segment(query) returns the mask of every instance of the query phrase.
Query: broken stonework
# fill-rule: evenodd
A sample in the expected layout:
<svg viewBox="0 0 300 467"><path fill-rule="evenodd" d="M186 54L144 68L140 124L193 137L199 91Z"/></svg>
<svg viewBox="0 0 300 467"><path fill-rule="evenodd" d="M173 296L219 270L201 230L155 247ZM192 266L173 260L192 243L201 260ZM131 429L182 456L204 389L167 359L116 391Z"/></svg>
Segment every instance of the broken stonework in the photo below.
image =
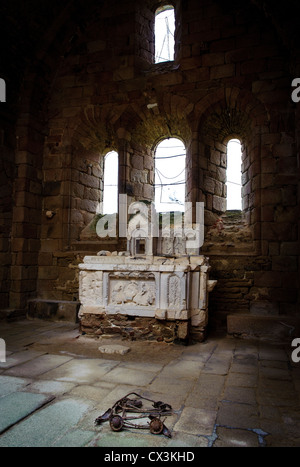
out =
<svg viewBox="0 0 300 467"><path fill-rule="evenodd" d="M106 344L108 345L103 345L98 348L98 349L101 353L112 354L117 354L124 355L130 351L131 349L128 347L122 345L114 344Z"/></svg>

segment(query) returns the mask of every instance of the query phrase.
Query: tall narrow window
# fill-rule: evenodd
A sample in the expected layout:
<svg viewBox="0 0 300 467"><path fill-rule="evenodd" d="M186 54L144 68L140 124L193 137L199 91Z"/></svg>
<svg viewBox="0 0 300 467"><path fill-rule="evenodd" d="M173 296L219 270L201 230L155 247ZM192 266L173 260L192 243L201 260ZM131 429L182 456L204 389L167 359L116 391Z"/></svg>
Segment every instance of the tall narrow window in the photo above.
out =
<svg viewBox="0 0 300 467"><path fill-rule="evenodd" d="M104 178L103 201L103 214L112 214L118 212L118 153L114 151L108 153L105 157L104 162Z"/></svg>
<svg viewBox="0 0 300 467"><path fill-rule="evenodd" d="M241 183L241 156L242 154L240 141L236 139L233 139L228 142L227 149L227 210L242 210Z"/></svg>
<svg viewBox="0 0 300 467"><path fill-rule="evenodd" d="M185 147L181 140L174 138L164 139L157 147L155 154L155 208L157 212L162 212L179 211L184 212L185 203L186 169L186 152Z"/></svg>
<svg viewBox="0 0 300 467"><path fill-rule="evenodd" d="M156 10L155 25L155 63L157 63L174 60L174 51L175 41L174 37L175 31L175 16L174 7L171 5L166 5L161 7Z"/></svg>

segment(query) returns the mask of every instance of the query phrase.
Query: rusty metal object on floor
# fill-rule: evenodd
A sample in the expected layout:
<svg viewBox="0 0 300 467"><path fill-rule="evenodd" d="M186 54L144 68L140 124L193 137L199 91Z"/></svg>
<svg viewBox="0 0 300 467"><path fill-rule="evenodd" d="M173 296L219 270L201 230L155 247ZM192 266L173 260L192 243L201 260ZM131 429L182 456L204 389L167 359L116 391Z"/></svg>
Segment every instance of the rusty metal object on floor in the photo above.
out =
<svg viewBox="0 0 300 467"><path fill-rule="evenodd" d="M173 414L173 410L171 405L160 401L155 401L142 396L134 392L131 392L119 400L110 408L95 420L95 424L99 425L107 421L109 421L112 431L118 432L125 428L150 429L151 434L162 434L170 438L172 437L170 430L165 425L161 417L166 417ZM132 421L146 418L147 416L151 421L146 424L139 424ZM152 407L150 408L143 407L143 400L151 403ZM136 398L130 398L133 394ZM127 415L130 413L134 414L136 415Z"/></svg>
<svg viewBox="0 0 300 467"><path fill-rule="evenodd" d="M110 418L110 426L113 431L121 431L124 425L124 422L122 417L118 415L114 415L114 416Z"/></svg>
<svg viewBox="0 0 300 467"><path fill-rule="evenodd" d="M160 419L155 417L155 418L152 419L150 423L150 432L154 434L161 434L163 431L164 426L161 420Z"/></svg>

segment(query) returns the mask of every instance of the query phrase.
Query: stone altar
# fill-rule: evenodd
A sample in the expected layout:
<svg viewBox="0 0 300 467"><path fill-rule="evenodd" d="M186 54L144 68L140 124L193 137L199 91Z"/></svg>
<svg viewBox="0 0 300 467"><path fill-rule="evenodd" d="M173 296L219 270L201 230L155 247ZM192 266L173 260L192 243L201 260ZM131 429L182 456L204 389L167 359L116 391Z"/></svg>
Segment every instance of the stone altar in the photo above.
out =
<svg viewBox="0 0 300 467"><path fill-rule="evenodd" d="M207 257L199 255L172 257L147 255L130 256L125 252L114 255L104 256L86 256L83 263L79 265L79 297L81 304L79 315L80 321L84 331L98 334L118 332L125 336L127 328L133 329L132 337L137 338L136 334L143 334L143 319L145 324L144 328L151 331L145 333L149 338L149 333L153 337L158 336L160 340L187 340L191 336L196 340L203 341L208 321L208 295L215 285L216 281L209 280L209 272L210 268ZM134 332L133 320L137 319L139 333ZM160 324L164 328L164 332L159 331ZM166 327L168 339L165 338Z"/></svg>

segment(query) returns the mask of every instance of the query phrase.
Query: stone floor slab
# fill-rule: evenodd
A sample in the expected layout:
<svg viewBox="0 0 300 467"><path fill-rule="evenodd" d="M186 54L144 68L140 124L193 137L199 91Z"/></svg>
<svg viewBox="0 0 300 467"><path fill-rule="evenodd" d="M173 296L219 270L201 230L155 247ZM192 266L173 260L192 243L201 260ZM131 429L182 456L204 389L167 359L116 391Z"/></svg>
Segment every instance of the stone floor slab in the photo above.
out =
<svg viewBox="0 0 300 467"><path fill-rule="evenodd" d="M119 368L127 368L137 370L153 372L159 372L163 369L163 365L157 363L153 363L138 361L124 361L126 362L122 362L119 364Z"/></svg>
<svg viewBox="0 0 300 467"><path fill-rule="evenodd" d="M103 378L104 381L113 382L117 384L134 384L140 386L147 386L155 377L156 373L152 372L119 367L117 367L104 375Z"/></svg>
<svg viewBox="0 0 300 467"><path fill-rule="evenodd" d="M55 381L41 380L40 381L36 381L28 386L28 391L41 393L48 394L54 394L57 396L63 395L63 394L67 393L72 390L75 385L72 383Z"/></svg>
<svg viewBox="0 0 300 467"><path fill-rule="evenodd" d="M217 427L216 434L217 434L217 438L213 445L216 447L259 447L260 445L257 434L249 430L232 429L224 427Z"/></svg>
<svg viewBox="0 0 300 467"><path fill-rule="evenodd" d="M88 402L72 399L65 399L52 404L33 414L3 434L0 439L0 447L48 447L52 446L68 433L69 430L73 429L87 410L91 407ZM35 394L35 397L40 396Z"/></svg>
<svg viewBox="0 0 300 467"><path fill-rule="evenodd" d="M76 387L75 387L71 390L69 394L72 396L78 396L82 398L86 398L92 401L96 401L100 402L110 393L110 389L106 389L104 388L86 385L80 385Z"/></svg>
<svg viewBox="0 0 300 467"><path fill-rule="evenodd" d="M86 383L90 384L95 383L101 380L105 374L111 370L118 365L119 361L114 361L98 359L79 359L75 360L71 360L57 368L48 372L42 375L42 379L48 379L59 381L64 381L78 383Z"/></svg>
<svg viewBox="0 0 300 467"><path fill-rule="evenodd" d="M193 435L202 435L211 436L213 432L217 412L212 410L208 410L198 409L191 407L185 407L183 410L179 420L174 427L174 431L184 432Z"/></svg>
<svg viewBox="0 0 300 467"><path fill-rule="evenodd" d="M220 405L218 412L217 420L217 424L233 428L248 429L253 429L259 426L259 418L257 406L245 404L228 402L229 401L223 401Z"/></svg>
<svg viewBox="0 0 300 467"><path fill-rule="evenodd" d="M144 430L138 430L128 429L118 433L110 432L101 433L98 435L96 443L97 447L124 447L128 448L133 447L166 447L168 438L164 436L160 435L156 435L149 433L144 432Z"/></svg>
<svg viewBox="0 0 300 467"><path fill-rule="evenodd" d="M253 388L237 387L227 387L224 392L224 394L223 398L232 402L242 403L255 405L256 404L256 400L255 391Z"/></svg>
<svg viewBox="0 0 300 467"><path fill-rule="evenodd" d="M147 388L151 392L156 393L160 393L164 396L162 400L167 400L170 394L177 399L179 404L183 404L187 397L189 393L195 385L195 381L191 379L180 379L165 377L158 375Z"/></svg>
<svg viewBox="0 0 300 467"><path fill-rule="evenodd" d="M4 375L10 375L22 377L26 377L33 378L41 375L53 369L58 367L71 360L71 357L56 355L42 355L34 359L5 371Z"/></svg>
<svg viewBox="0 0 300 467"><path fill-rule="evenodd" d="M234 387L238 386L239 387L244 387L253 388L257 387L258 375L256 374L246 374L248 373L242 374L240 373L230 372L230 374L228 375L226 383Z"/></svg>
<svg viewBox="0 0 300 467"><path fill-rule="evenodd" d="M212 356L205 364L203 369L203 373L209 374L226 375L228 372L231 362L231 358L226 356L225 357L219 356Z"/></svg>
<svg viewBox="0 0 300 467"><path fill-rule="evenodd" d="M184 378L190 379L194 379L198 378L203 367L204 363L198 361L190 360L183 360L185 361L177 360L171 362L164 367L160 375L163 377Z"/></svg>
<svg viewBox="0 0 300 467"><path fill-rule="evenodd" d="M16 378L18 377L0 375L0 397L18 391L22 388L30 384L31 380L22 378Z"/></svg>
<svg viewBox="0 0 300 467"><path fill-rule="evenodd" d="M78 430L72 430L55 442L53 443L52 447L84 447L88 445L93 439L95 437L95 433L92 431L86 431L80 430L76 429Z"/></svg>
<svg viewBox="0 0 300 467"><path fill-rule="evenodd" d="M33 412L54 398L50 397L44 395L25 392L15 392L0 398L0 433L1 433Z"/></svg>
<svg viewBox="0 0 300 467"><path fill-rule="evenodd" d="M0 369L6 370L10 368L14 367L18 365L29 361L34 359L39 356L43 355L44 352L38 352L29 350L25 350L25 351L10 353L5 363L0 363Z"/></svg>
<svg viewBox="0 0 300 467"><path fill-rule="evenodd" d="M181 448L189 447L193 447L197 448L201 447L208 447L208 441L207 437L201 436L192 435L180 432L176 432L172 431L172 438L168 441L167 446L169 448L183 447Z"/></svg>

